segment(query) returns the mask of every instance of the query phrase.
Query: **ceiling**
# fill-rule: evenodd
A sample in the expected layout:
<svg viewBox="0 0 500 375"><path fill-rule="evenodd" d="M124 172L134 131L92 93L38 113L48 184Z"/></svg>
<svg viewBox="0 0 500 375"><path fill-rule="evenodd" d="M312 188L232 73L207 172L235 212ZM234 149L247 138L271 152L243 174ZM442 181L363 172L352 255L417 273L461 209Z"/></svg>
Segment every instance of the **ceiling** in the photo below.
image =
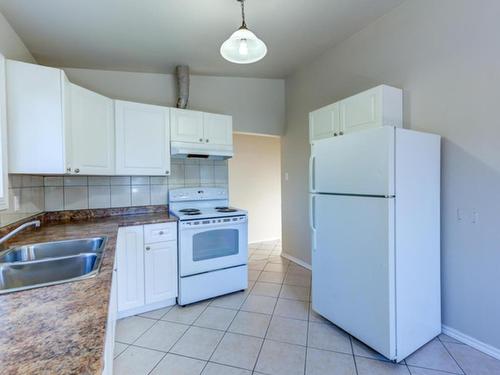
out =
<svg viewBox="0 0 500 375"><path fill-rule="evenodd" d="M194 74L283 78L302 65L317 57L327 48L340 42L400 4L402 0L246 0L247 26L266 42L269 50L268 55L258 63L247 65L236 65L225 61L219 54L220 44L240 26L240 7L234 0L0 0L0 10L10 23L39 63L52 66L164 73L171 73L177 64L188 64Z"/></svg>

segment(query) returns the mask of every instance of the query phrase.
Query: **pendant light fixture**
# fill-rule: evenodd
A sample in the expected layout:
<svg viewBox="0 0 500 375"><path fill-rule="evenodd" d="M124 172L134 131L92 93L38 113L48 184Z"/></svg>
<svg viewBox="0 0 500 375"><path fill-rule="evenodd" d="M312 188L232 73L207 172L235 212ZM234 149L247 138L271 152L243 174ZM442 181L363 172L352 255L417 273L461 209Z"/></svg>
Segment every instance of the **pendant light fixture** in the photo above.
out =
<svg viewBox="0 0 500 375"><path fill-rule="evenodd" d="M264 42L257 37L254 33L247 28L245 18L244 0L236 0L241 3L242 21L241 27L230 36L222 45L220 49L221 55L227 60L233 63L242 64L248 64L256 62L262 59L267 53L267 48Z"/></svg>

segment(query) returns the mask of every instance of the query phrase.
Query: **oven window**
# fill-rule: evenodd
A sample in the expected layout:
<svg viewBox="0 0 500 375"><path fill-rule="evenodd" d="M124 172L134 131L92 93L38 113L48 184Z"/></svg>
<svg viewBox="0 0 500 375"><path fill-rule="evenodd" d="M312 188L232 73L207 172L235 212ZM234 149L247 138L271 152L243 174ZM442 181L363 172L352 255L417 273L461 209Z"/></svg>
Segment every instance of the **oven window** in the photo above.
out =
<svg viewBox="0 0 500 375"><path fill-rule="evenodd" d="M193 261L200 261L238 254L239 248L239 234L237 229L221 229L217 230L210 230L193 235Z"/></svg>

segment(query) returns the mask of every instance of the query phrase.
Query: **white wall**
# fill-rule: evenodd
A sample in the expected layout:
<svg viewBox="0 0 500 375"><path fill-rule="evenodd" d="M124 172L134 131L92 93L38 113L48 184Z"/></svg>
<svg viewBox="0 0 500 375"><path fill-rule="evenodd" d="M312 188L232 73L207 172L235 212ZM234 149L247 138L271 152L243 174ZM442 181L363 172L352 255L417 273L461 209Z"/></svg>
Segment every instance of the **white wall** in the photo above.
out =
<svg viewBox="0 0 500 375"><path fill-rule="evenodd" d="M277 239L281 238L281 184L280 179L281 157L280 139L276 137L248 135L244 134L234 134L233 140L234 148L234 157L229 160L229 184L230 204L236 207L248 210L249 222L249 242L251 243Z"/></svg>
<svg viewBox="0 0 500 375"><path fill-rule="evenodd" d="M17 34L12 28L8 22L5 18L1 12L0 14L0 53L4 55L6 58L28 62L33 62L34 64L35 60L22 41Z"/></svg>
<svg viewBox="0 0 500 375"><path fill-rule="evenodd" d="M284 132L285 116L285 87L284 80L276 79L243 78L233 77L202 76L192 75L190 81L190 94L188 108L210 112L228 114L233 116L234 131L275 135L280 135ZM160 105L175 106L177 98L175 75L167 74L136 73L85 69L65 68L68 78L73 82L112 98L135 101Z"/></svg>
<svg viewBox="0 0 500 375"><path fill-rule="evenodd" d="M307 224L308 118L309 112L322 106L381 83L387 83L404 89L404 106L406 127L443 135L442 168L442 270L443 324L500 349L500 291L500 124L496 112L499 106L500 68L500 2L496 0L421 0L407 2L290 76L286 82L287 126L282 148L282 173L289 172L289 181L282 179L283 209L283 251L310 263L310 238ZM462 209L463 221L457 221L457 208ZM479 220L473 224L473 211L478 212Z"/></svg>

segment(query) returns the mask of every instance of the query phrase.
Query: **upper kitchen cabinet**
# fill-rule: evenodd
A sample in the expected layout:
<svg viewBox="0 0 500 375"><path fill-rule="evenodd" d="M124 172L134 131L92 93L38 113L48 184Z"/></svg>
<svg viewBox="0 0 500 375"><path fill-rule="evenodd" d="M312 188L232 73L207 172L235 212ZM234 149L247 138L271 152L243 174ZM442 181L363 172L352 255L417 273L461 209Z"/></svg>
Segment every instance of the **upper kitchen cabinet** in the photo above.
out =
<svg viewBox="0 0 500 375"><path fill-rule="evenodd" d="M122 101L115 101L115 110L116 118L115 122L116 136L116 174L123 175L170 175L170 109L165 107ZM177 122L186 125L182 128L188 133L190 118Z"/></svg>
<svg viewBox="0 0 500 375"><path fill-rule="evenodd" d="M311 140L317 140L325 138L328 138L339 135L341 129L340 125L339 104L335 103L319 109L310 113L309 116L310 128L309 128Z"/></svg>
<svg viewBox="0 0 500 375"><path fill-rule="evenodd" d="M177 142L200 143L204 143L203 112L195 111L173 108L171 110L171 140Z"/></svg>
<svg viewBox="0 0 500 375"><path fill-rule="evenodd" d="M203 118L204 142L209 144L222 145L232 145L232 118L231 116L216 114L207 113L203 113Z"/></svg>
<svg viewBox="0 0 500 375"><path fill-rule="evenodd" d="M69 82L62 70L43 66L15 61L7 60L6 66L7 96L7 112L9 155L9 173L51 173L56 174L67 173L71 168L71 143L69 121L69 101L70 93Z"/></svg>
<svg viewBox="0 0 500 375"><path fill-rule="evenodd" d="M171 152L173 157L180 158L196 155L198 157L202 157L216 159L225 159L233 156L232 136L232 116L207 113L173 108L171 111Z"/></svg>
<svg viewBox="0 0 500 375"><path fill-rule="evenodd" d="M114 106L113 100L101 95L71 83L70 84L70 131L72 159L72 169L69 171L77 174L96 175L107 175L114 174L115 170L115 158L114 147L115 139Z"/></svg>
<svg viewBox="0 0 500 375"><path fill-rule="evenodd" d="M319 109L310 113L309 120L310 124L309 133L311 142L317 140L334 136L338 136L362 130L383 126L402 127L403 119L403 115L402 90L385 85L381 85L327 106Z"/></svg>
<svg viewBox="0 0 500 375"><path fill-rule="evenodd" d="M0 53L0 210L7 209L8 207L8 200L7 169L7 133L6 126L7 128L6 99L6 83L5 58Z"/></svg>

